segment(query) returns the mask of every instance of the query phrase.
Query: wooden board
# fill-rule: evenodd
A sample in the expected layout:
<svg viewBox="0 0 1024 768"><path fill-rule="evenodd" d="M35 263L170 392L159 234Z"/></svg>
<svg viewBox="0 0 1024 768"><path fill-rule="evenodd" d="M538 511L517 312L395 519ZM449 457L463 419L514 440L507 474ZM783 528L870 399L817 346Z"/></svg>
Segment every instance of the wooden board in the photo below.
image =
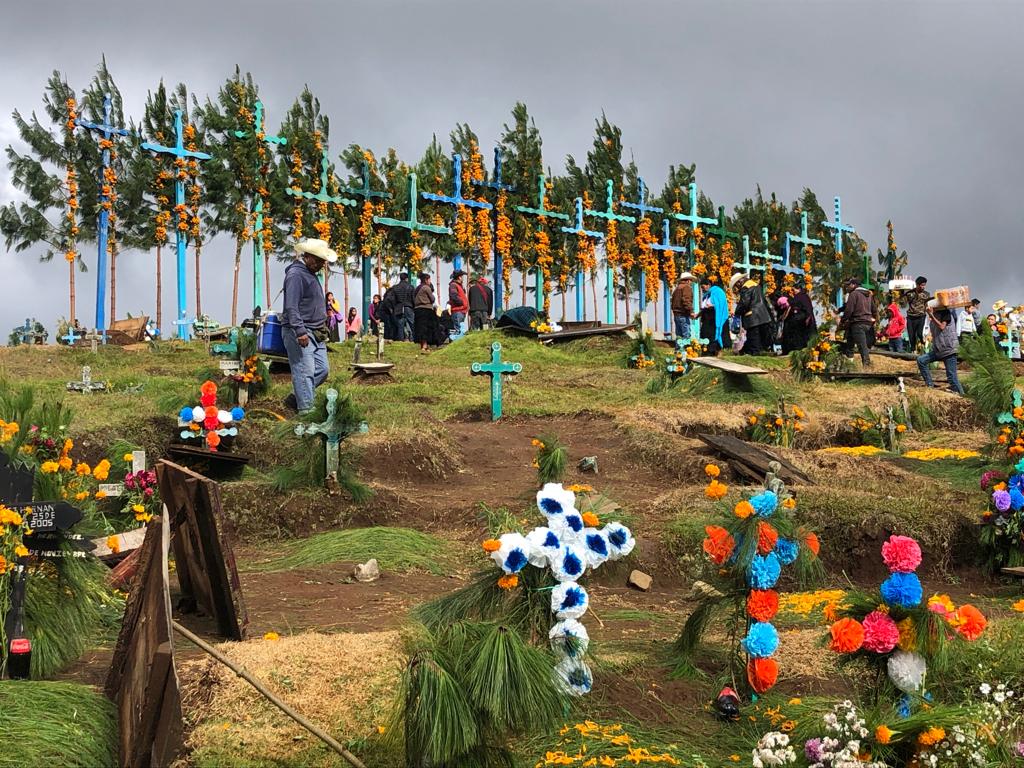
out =
<svg viewBox="0 0 1024 768"><path fill-rule="evenodd" d="M1001 574L1005 575L1024 579L1024 567L1001 567Z"/></svg>
<svg viewBox="0 0 1024 768"><path fill-rule="evenodd" d="M132 582L122 624L105 685L105 693L117 706L119 725L119 765L123 768L146 768L171 765L181 749L182 719L180 696L173 655L167 551L169 534L167 513L149 522L140 555L140 566Z"/></svg>
<svg viewBox="0 0 1024 768"><path fill-rule="evenodd" d="M588 337L592 336L615 335L623 333L631 326L625 325L601 324L592 327L576 328L563 328L563 330L556 332L537 334L537 339L542 342L547 341L555 342Z"/></svg>
<svg viewBox="0 0 1024 768"><path fill-rule="evenodd" d="M770 462L777 461L782 466L778 476L787 484L804 485L815 485L809 477L789 462L763 448L728 435L713 435L700 433L696 436L708 446L729 459L731 466L734 462L745 465L749 472L743 470L741 473L753 480L762 481L769 469Z"/></svg>
<svg viewBox="0 0 1024 768"><path fill-rule="evenodd" d="M121 559L142 546L146 533L145 526L114 535L113 537L104 536L92 539L95 548L92 553L97 557L109 563ZM116 538L118 548L116 552L109 547L110 538Z"/></svg>
<svg viewBox="0 0 1024 768"><path fill-rule="evenodd" d="M887 373L881 372L860 371L858 372L826 372L821 375L824 379L832 381L870 381L896 384L900 377L906 379L911 378L914 374L899 372L891 372Z"/></svg>
<svg viewBox="0 0 1024 768"><path fill-rule="evenodd" d="M181 444L173 444L167 448L168 455L177 462L202 475L216 480L227 479L238 479L251 458L249 455L228 451L223 449L215 452L203 447L198 447ZM234 438L224 438L229 441ZM222 448L226 444L222 441Z"/></svg>
<svg viewBox="0 0 1024 768"><path fill-rule="evenodd" d="M242 641L245 637L248 620L232 547L234 537L230 524L222 513L219 485L208 478L163 459L156 467L161 497L171 519L176 570L186 612L199 607L216 620L219 634L229 639Z"/></svg>
<svg viewBox="0 0 1024 768"><path fill-rule="evenodd" d="M716 369L729 374L749 376L750 375L763 375L768 373L767 370L745 365L721 358L713 357L697 357L689 360L689 362Z"/></svg>

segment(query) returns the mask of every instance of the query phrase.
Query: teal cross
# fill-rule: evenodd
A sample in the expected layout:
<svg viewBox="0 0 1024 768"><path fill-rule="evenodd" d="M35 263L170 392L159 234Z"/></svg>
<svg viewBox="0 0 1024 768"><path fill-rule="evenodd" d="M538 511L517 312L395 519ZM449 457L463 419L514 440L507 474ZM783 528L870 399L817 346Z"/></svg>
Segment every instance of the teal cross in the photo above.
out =
<svg viewBox="0 0 1024 768"><path fill-rule="evenodd" d="M355 195L364 199L372 199L376 198L383 199L387 199L391 198L391 194L385 191L378 191L370 189L370 175L368 162L364 160L361 167L362 186L358 187L341 187L340 191L346 193Z"/></svg>
<svg viewBox="0 0 1024 768"><path fill-rule="evenodd" d="M603 240L605 236L603 232L586 230L583 219L584 215L584 211L581 197L575 198L575 213L576 211L575 223L571 226L564 226L559 228L563 232L569 234L583 235L600 240Z"/></svg>
<svg viewBox="0 0 1024 768"><path fill-rule="evenodd" d="M835 250L837 254L843 254L843 233L855 233L855 228L851 225L847 225L842 222L841 209L841 200L840 196L834 196L834 222L826 221L822 222L823 226L834 231Z"/></svg>
<svg viewBox="0 0 1024 768"><path fill-rule="evenodd" d="M457 206L464 206L489 210L493 207L490 203L466 198L462 196L462 156L458 153L453 153L452 159L453 165L453 196L447 196L426 192L419 195L424 199Z"/></svg>
<svg viewBox="0 0 1024 768"><path fill-rule="evenodd" d="M786 231L786 236L784 250L784 256L786 265L791 267L791 243L797 243L806 246L821 246L821 240L809 237L806 211L801 212L801 230L800 235L795 235ZM785 271L795 271L791 269ZM803 274L802 269L800 274Z"/></svg>
<svg viewBox="0 0 1024 768"><path fill-rule="evenodd" d="M73 325L69 325L67 333L61 338L68 343L69 346L74 346L75 342L83 337L75 334L75 330Z"/></svg>
<svg viewBox="0 0 1024 768"><path fill-rule="evenodd" d="M742 235L742 245L743 261L733 261L734 268L746 273L757 271L764 272L766 268L765 263L757 264L750 261L751 254L749 239L748 235Z"/></svg>
<svg viewBox="0 0 1024 768"><path fill-rule="evenodd" d="M692 267L694 257L693 253L695 244L693 233L694 228L703 224L718 225L718 219L699 216L697 208L698 204L698 189L695 182L691 182L688 188L688 192L690 211L688 214L673 212L666 214L671 218L688 223L691 227L689 239L689 254L690 258L689 262Z"/></svg>
<svg viewBox="0 0 1024 768"><path fill-rule="evenodd" d="M614 195L613 191L614 185L612 179L606 179L606 207L604 211L589 209L584 209L584 215L592 217L625 222L630 223L635 223L636 218L632 216L617 214L614 211Z"/></svg>
<svg viewBox="0 0 1024 768"><path fill-rule="evenodd" d="M382 226L403 228L413 231L426 231L438 234L451 234L452 230L448 226L426 224L417 220L417 176L415 172L410 172L408 179L409 201L409 218L405 220L399 220L394 218L374 216L373 222Z"/></svg>
<svg viewBox="0 0 1024 768"><path fill-rule="evenodd" d="M716 224L708 226L707 233L720 239L723 244L728 238L738 242L740 237L740 232L729 231L726 227L726 223L725 210L724 206L718 206L718 218Z"/></svg>
<svg viewBox="0 0 1024 768"><path fill-rule="evenodd" d="M494 147L494 174L491 181L470 179L471 185L492 189L499 193L516 191L514 186L503 182L502 169L502 152L500 147ZM496 248L492 248L494 263L494 289L493 293L496 317L501 314L504 297L503 280L503 268L501 255ZM492 227L496 232L498 211L495 206L492 210Z"/></svg>
<svg viewBox="0 0 1024 768"><path fill-rule="evenodd" d="M263 228L263 198L257 195L255 206L253 210L255 217L253 244L254 274L253 279L253 307L258 306L267 309L264 293L265 280L264 275L264 259L262 239L259 235ZM266 135L264 131L263 103L258 99L254 105L254 123L252 131L243 131L237 130L233 132L235 139L261 138L266 144L282 146L287 143L286 137L270 135ZM260 179L260 183L266 183L266 179Z"/></svg>
<svg viewBox="0 0 1024 768"><path fill-rule="evenodd" d="M537 216L541 218L553 218L566 221L570 221L570 217L566 214L551 210L546 208L544 200L546 192L546 178L544 174L538 174L538 208L532 208L525 206L516 206L515 209L518 212Z"/></svg>
<svg viewBox="0 0 1024 768"><path fill-rule="evenodd" d="M489 375L491 379L491 407L492 421L498 421L502 416L502 374L515 375L522 371L522 365L518 363L509 363L501 360L501 344L494 341L491 345L491 361L487 363L474 362L471 366L471 375Z"/></svg>
<svg viewBox="0 0 1024 768"><path fill-rule="evenodd" d="M341 439L349 433L338 420L337 408L338 390L329 387L326 391L326 418L322 423L300 424L295 427L295 434L300 437L322 435L326 438L325 452L326 477L331 480L336 480L339 463L339 450Z"/></svg>
<svg viewBox="0 0 1024 768"><path fill-rule="evenodd" d="M355 200L338 195L334 196L328 194L328 181L330 177L328 154L327 150L323 148L321 163L320 186L319 192L315 193L307 192L298 192L290 187L286 189L286 193L292 196L325 203L333 203L337 205L352 206L358 205Z"/></svg>

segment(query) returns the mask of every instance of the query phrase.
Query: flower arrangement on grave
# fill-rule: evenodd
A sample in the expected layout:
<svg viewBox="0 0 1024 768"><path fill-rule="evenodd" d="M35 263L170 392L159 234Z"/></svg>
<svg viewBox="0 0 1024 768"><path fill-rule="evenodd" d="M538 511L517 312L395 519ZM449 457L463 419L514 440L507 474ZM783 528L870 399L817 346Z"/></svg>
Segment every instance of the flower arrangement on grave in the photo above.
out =
<svg viewBox="0 0 1024 768"><path fill-rule="evenodd" d="M778 679L779 666L775 657L780 647L779 635L772 622L779 608L778 581L785 566L793 566L799 578L805 581L815 577L820 565L818 558L820 544L816 535L799 524L795 518L796 500L777 476L781 465L772 461L763 489L723 511L720 524L706 526L702 550L716 570L713 584L688 618L673 648L678 658L677 674L692 671L692 657L711 621L718 616L722 618L730 646L729 665L734 689L738 678L745 679L748 690L760 695L773 687ZM717 502L727 496L728 488L719 481L720 470L714 463L704 467L709 480L704 495Z"/></svg>
<svg viewBox="0 0 1024 768"><path fill-rule="evenodd" d="M417 608L413 613L428 630L409 655L395 720L388 732L404 734L407 756L436 765L511 764L508 744L516 737L561 725L569 698L584 695L590 690L594 679L585 658L590 639L583 621L591 599L580 580L604 563L627 556L636 544L630 530L616 521L603 521L586 503L588 499L561 485L549 483L536 492L536 504L544 524L530 529L511 530L483 542L482 549L490 562L470 585ZM470 755L488 755L485 763L471 762ZM435 738L441 733L460 734L454 739Z"/></svg>
<svg viewBox="0 0 1024 768"><path fill-rule="evenodd" d="M849 426L852 431L853 439L864 445L874 446L895 453L901 453L903 435L907 432L906 417L903 410L889 405L883 413L877 413L868 406L850 417Z"/></svg>
<svg viewBox="0 0 1024 768"><path fill-rule="evenodd" d="M235 438L238 433L237 423L243 420L245 416L244 410L236 406L230 410L218 409L217 404L217 385L208 379L200 387L200 405L183 407L178 414L178 427L182 428L179 434L183 441L201 440L210 451L217 451L224 438Z"/></svg>
<svg viewBox="0 0 1024 768"><path fill-rule="evenodd" d="M800 407L795 405L787 408L783 398L779 398L774 411L770 412L766 407L758 408L756 412L747 417L747 440L784 447L793 447L804 428L802 421L807 415Z"/></svg>
<svg viewBox="0 0 1024 768"><path fill-rule="evenodd" d="M840 373L850 370L851 363L841 352L840 346L827 335L824 331L814 336L805 349L793 351L790 355L790 371L797 380L806 381L817 375L821 375L825 373Z"/></svg>
<svg viewBox="0 0 1024 768"><path fill-rule="evenodd" d="M555 327L548 321L546 317L538 317L530 322L530 328L538 334L547 333L551 333Z"/></svg>
<svg viewBox="0 0 1024 768"><path fill-rule="evenodd" d="M539 485L560 482L564 479L568 453L566 449L555 435L543 435L531 440L531 445L537 450L532 463L533 468L537 469Z"/></svg>
<svg viewBox="0 0 1024 768"><path fill-rule="evenodd" d="M1004 449L1007 459L1012 462L1024 462L1024 396L1019 388L1012 391L1010 408L997 416L998 432L996 439L997 444Z"/></svg>
<svg viewBox="0 0 1024 768"><path fill-rule="evenodd" d="M124 477L124 491L122 495L122 512L127 516L131 516L137 523L146 524L155 516L159 514L162 506L156 472L152 470L141 470L137 472L127 472ZM125 456L125 462L131 462L131 453Z"/></svg>
<svg viewBox="0 0 1024 768"><path fill-rule="evenodd" d="M982 514L980 541L985 551L987 566L995 574L1002 568L1024 565L1024 472L1015 471L1008 474L996 471L988 471L982 475L980 482L981 489L989 494L989 508Z"/></svg>
<svg viewBox="0 0 1024 768"><path fill-rule="evenodd" d="M270 383L270 372L267 363L259 356L257 348L258 341L256 335L247 329L240 329L238 337L238 354L242 364L240 369L229 377L236 389L235 402L239 402L238 391L243 387L247 388L249 397L254 397L268 391Z"/></svg>
<svg viewBox="0 0 1024 768"><path fill-rule="evenodd" d="M880 679L886 679L894 692L899 692L898 712L907 717L917 704L931 700L925 684L928 669L940 659L948 642L974 641L982 635L988 622L977 608L969 604L955 607L948 595L935 595L925 601L921 582L916 572L922 561L921 547L914 538L893 534L881 547L882 560L890 572L877 591L870 593L849 591L834 610L835 620L830 626L827 640L829 647L845 661L861 661L876 669Z"/></svg>
<svg viewBox="0 0 1024 768"><path fill-rule="evenodd" d="M645 369L655 366L656 356L652 332L640 330L632 342L626 357L626 367L633 369Z"/></svg>

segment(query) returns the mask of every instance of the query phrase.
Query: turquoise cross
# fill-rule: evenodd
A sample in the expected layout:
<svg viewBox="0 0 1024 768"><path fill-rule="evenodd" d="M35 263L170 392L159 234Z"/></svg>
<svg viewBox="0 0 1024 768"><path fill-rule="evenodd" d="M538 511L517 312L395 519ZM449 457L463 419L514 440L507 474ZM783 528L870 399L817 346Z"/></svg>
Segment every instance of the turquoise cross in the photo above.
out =
<svg viewBox="0 0 1024 768"><path fill-rule="evenodd" d="M341 187L340 191L360 197L364 199L387 199L391 198L391 194L385 191L378 191L370 189L370 179L369 164L364 160L361 167L362 186L358 187Z"/></svg>
<svg viewBox="0 0 1024 768"><path fill-rule="evenodd" d="M514 186L503 182L502 171L502 153L500 147L494 147L494 174L491 181L484 181L470 180L471 185L492 189L499 193L516 191ZM496 316L501 314L504 297L503 286L503 268L501 255L496 248L492 248L494 263L494 287L493 294L495 305L495 312ZM497 232L497 210L495 206L492 211L492 228Z"/></svg>
<svg viewBox="0 0 1024 768"><path fill-rule="evenodd" d="M409 202L409 218L405 220L400 220L388 217L373 216L373 222L382 226L403 228L413 231L426 231L438 234L451 234L452 230L448 226L426 224L417 220L417 176L415 172L410 172L408 178Z"/></svg>
<svg viewBox="0 0 1024 768"><path fill-rule="evenodd" d="M614 211L614 195L613 191L614 185L612 179L606 179L606 207L604 211L589 209L584 209L584 215L596 218L600 218L611 221L611 220L631 223L635 223L636 218L632 216L617 214Z"/></svg>
<svg viewBox="0 0 1024 768"><path fill-rule="evenodd" d="M320 182L320 188L318 192L314 193L302 191L297 191L290 187L286 189L286 193L292 196L324 203L333 203L337 205L352 206L358 205L355 200L337 195L333 196L328 193L328 183L330 176L328 154L327 150L323 148L322 152Z"/></svg>
<svg viewBox="0 0 1024 768"><path fill-rule="evenodd" d="M682 221L690 225L689 248L689 262L691 266L693 265L695 244L693 233L693 229L703 224L718 225L718 218L713 218L703 217L698 214L698 189L695 182L691 182L688 188L688 192L690 212L686 214L679 212L671 212L666 215L676 220Z"/></svg>
<svg viewBox="0 0 1024 768"><path fill-rule="evenodd" d="M718 206L718 218L716 224L709 226L707 230L707 234L719 238L723 244L728 238L738 242L741 233L728 230L726 224L725 210L724 206Z"/></svg>
<svg viewBox="0 0 1024 768"><path fill-rule="evenodd" d="M821 246L821 240L809 237L806 211L801 212L801 229L800 236L787 232L784 249L784 256L786 265L791 267L791 243L797 243L806 246ZM784 270L782 271L796 271L794 270ZM802 269L800 274L803 274Z"/></svg>
<svg viewBox="0 0 1024 768"><path fill-rule="evenodd" d="M843 252L843 233L855 234L855 228L851 225L847 225L842 222L841 209L841 200L840 196L834 196L834 222L826 221L822 222L823 226L834 231L834 240L836 253L841 255Z"/></svg>
<svg viewBox="0 0 1024 768"><path fill-rule="evenodd" d="M83 337L75 334L75 330L73 325L69 325L67 333L63 336L61 338L68 343L69 346L73 346L78 339Z"/></svg>
<svg viewBox="0 0 1024 768"><path fill-rule="evenodd" d="M474 362L471 366L471 375L489 375L491 379L491 409L492 421L498 421L502 416L502 374L515 375L522 371L522 365L518 363L509 363L501 360L501 344L494 341L491 345L491 361L487 363Z"/></svg>
<svg viewBox="0 0 1024 768"><path fill-rule="evenodd" d="M516 206L515 209L518 212L537 216L541 218L553 218L569 222L570 218L567 214L562 213L546 208L545 204L546 186L546 178L544 174L539 174L538 179L538 208L532 208L525 206Z"/></svg>
<svg viewBox="0 0 1024 768"><path fill-rule="evenodd" d="M764 272L766 268L765 263L757 264L750 261L752 253L750 249L749 237L746 235L742 235L742 245L743 261L733 261L734 268L746 273L757 271Z"/></svg>
<svg viewBox="0 0 1024 768"><path fill-rule="evenodd" d="M453 196L447 196L425 192L420 195L423 199L439 202L456 206L464 206L489 210L493 207L490 203L466 198L462 196L462 156L458 153L453 153L452 159L453 163Z"/></svg>
<svg viewBox="0 0 1024 768"><path fill-rule="evenodd" d="M253 243L254 270L253 279L253 307L258 306L267 309L264 293L265 282L264 271L264 258L262 240L259 234L263 229L263 202L262 197L257 195L255 206L253 210L255 217ZM235 139L261 138L266 144L281 146L286 145L287 139L281 136L266 135L264 129L264 107L261 101L257 100L254 106L254 123L252 131L243 131L237 130L233 132ZM266 180L260 178L260 184L265 184Z"/></svg>
<svg viewBox="0 0 1024 768"><path fill-rule="evenodd" d="M325 447L325 457L326 477L330 480L336 480L339 463L339 449L342 438L348 433L338 419L337 409L338 391L330 387L326 392L326 417L322 423L300 424L295 427L295 434L300 437L322 435L326 438Z"/></svg>
<svg viewBox="0 0 1024 768"><path fill-rule="evenodd" d="M561 231L568 234L584 235L599 240L603 240L605 236L603 232L586 230L584 223L584 210L581 196L575 199L575 223L571 226L564 226L560 227Z"/></svg>
<svg viewBox="0 0 1024 768"><path fill-rule="evenodd" d="M621 203L622 207L632 209L638 212L640 218L646 218L646 213L664 213L663 209L659 207L650 206L645 203L647 192L646 186L642 178L638 177L637 182L637 198L635 202L625 201Z"/></svg>

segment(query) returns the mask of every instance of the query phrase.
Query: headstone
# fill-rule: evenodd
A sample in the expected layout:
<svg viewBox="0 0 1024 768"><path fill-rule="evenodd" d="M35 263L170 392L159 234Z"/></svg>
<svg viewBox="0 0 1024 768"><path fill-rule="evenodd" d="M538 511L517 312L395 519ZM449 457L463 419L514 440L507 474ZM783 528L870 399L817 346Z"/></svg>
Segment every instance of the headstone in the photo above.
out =
<svg viewBox="0 0 1024 768"><path fill-rule="evenodd" d="M473 362L471 366L471 375L489 375L491 379L491 411L492 421L498 421L502 415L502 374L517 375L522 371L522 365L518 363L510 363L501 361L501 343L493 342L491 346L492 353L490 362L484 363Z"/></svg>
<svg viewBox="0 0 1024 768"><path fill-rule="evenodd" d="M82 380L79 382L67 382L66 387L67 391L89 394L95 391L107 391L107 384L104 382L92 382L91 366L83 366L82 371Z"/></svg>

